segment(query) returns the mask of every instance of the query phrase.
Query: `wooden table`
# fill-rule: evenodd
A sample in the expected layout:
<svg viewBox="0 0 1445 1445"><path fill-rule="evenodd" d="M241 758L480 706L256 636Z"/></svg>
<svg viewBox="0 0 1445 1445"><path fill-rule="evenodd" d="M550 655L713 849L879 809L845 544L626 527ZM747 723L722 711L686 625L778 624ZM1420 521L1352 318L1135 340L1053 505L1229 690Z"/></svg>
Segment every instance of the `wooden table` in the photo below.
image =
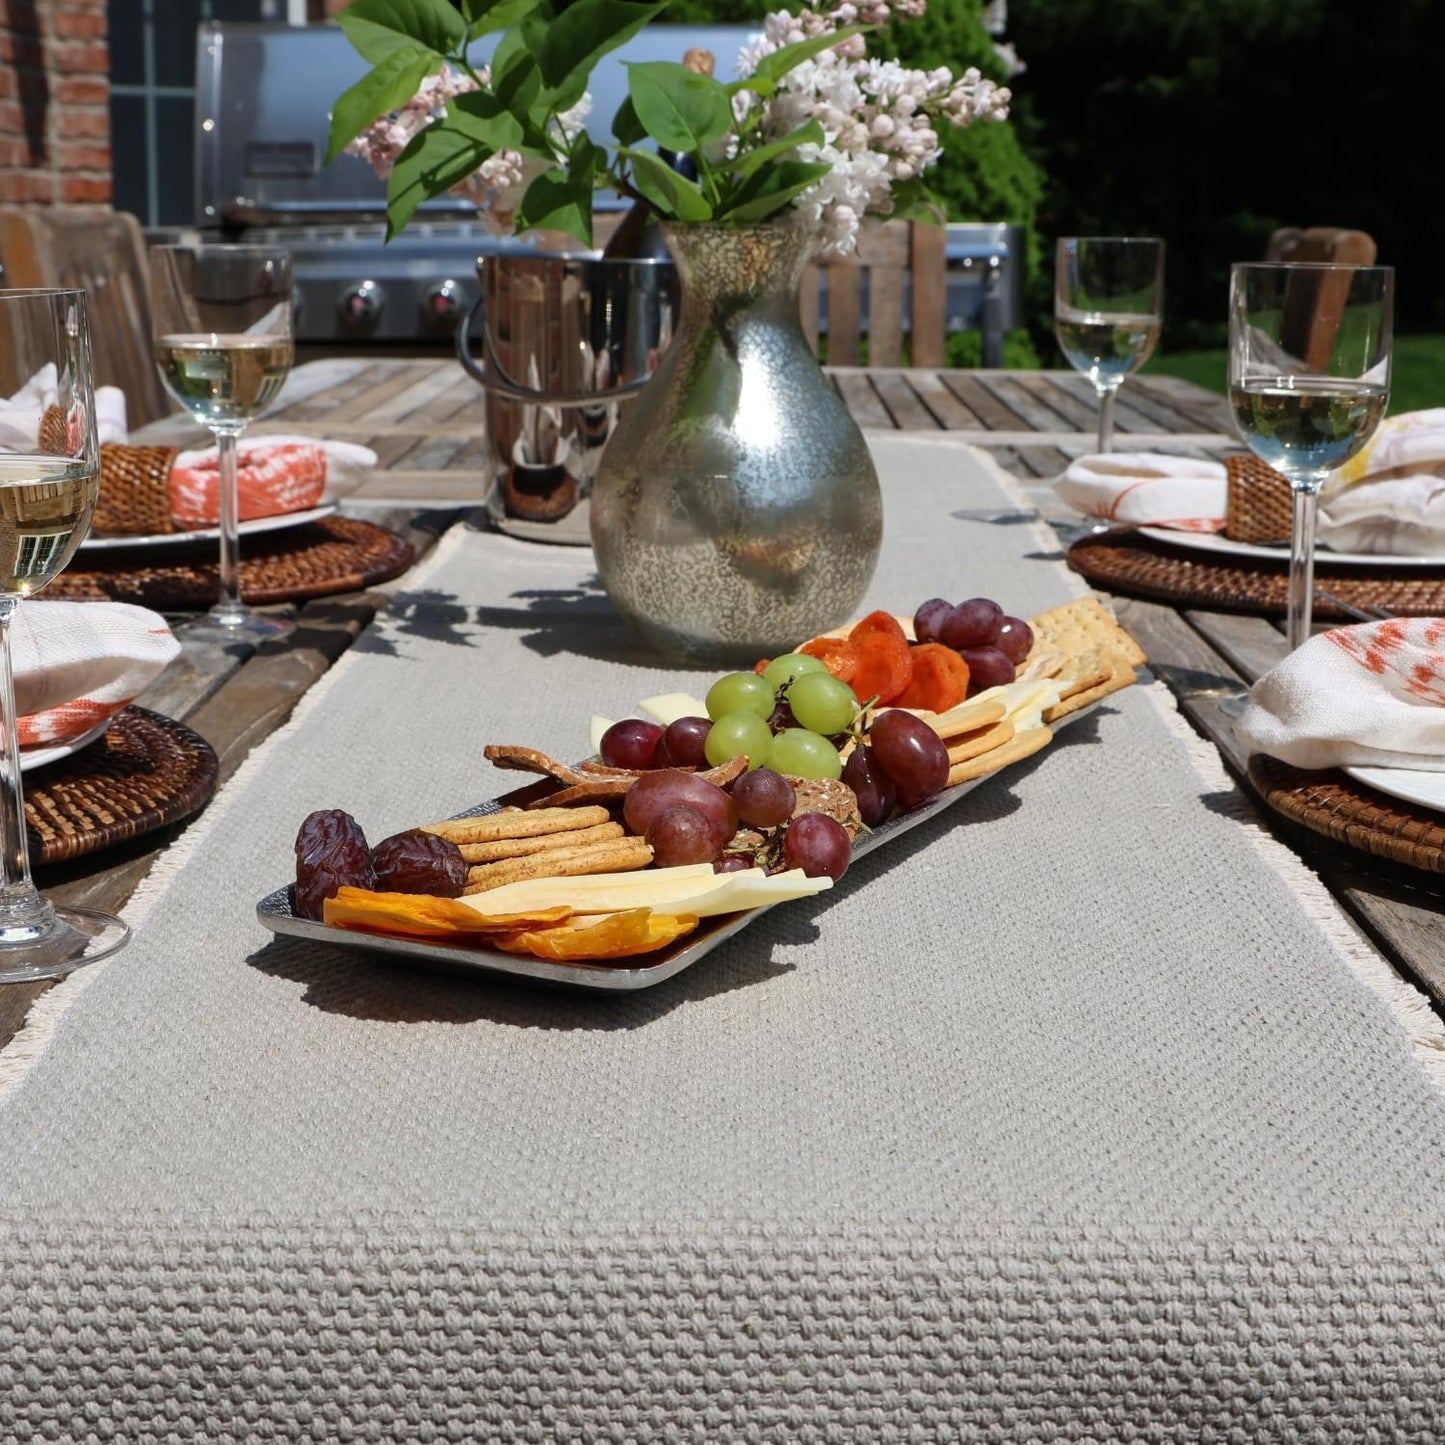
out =
<svg viewBox="0 0 1445 1445"><path fill-rule="evenodd" d="M256 432L298 432L365 443L378 453L377 475L347 503L348 509L406 533L422 553L462 509L482 502L487 458L483 400L476 386L451 360L328 360L297 368L281 408L256 427ZM1089 384L1071 372L963 372L838 368L830 374L863 427L938 432L987 450L1024 483L1040 514L1063 530L1076 520L1055 499L1047 484L1071 458L1093 451L1097 407ZM325 672L384 603L385 588L306 604L296 634L246 657L243 649L188 649L140 701L190 724L218 748L223 782L255 746L283 723L302 694ZM1286 651L1281 627L1266 619L1186 609L1120 597L1114 606L1196 727L1215 744L1244 788L1244 764L1220 699L1275 664ZM1304 856L1392 964L1413 978L1445 1012L1445 932L1436 886L1429 876L1378 861L1295 828L1261 805L1261 818ZM1131 378L1115 410L1119 447L1213 456L1238 448L1223 399L1173 377ZM173 828L95 857L45 871L38 882L58 899L118 908L179 830ZM30 1003L47 985L0 988L0 1046L18 1030ZM146 439L195 438L194 429L170 419L146 428Z"/></svg>

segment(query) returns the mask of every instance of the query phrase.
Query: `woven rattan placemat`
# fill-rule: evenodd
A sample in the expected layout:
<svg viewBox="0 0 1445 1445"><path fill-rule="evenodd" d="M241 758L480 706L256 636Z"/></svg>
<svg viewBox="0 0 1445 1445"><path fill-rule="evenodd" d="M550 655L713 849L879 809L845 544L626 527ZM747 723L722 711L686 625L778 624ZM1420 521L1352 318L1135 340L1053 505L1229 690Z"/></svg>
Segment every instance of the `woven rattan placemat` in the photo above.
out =
<svg viewBox="0 0 1445 1445"><path fill-rule="evenodd" d="M1251 779L1269 805L1295 822L1337 842L1379 857L1436 873L1445 873L1445 815L1380 794L1337 770L1304 770L1264 755L1254 755L1248 764Z"/></svg>
<svg viewBox="0 0 1445 1445"><path fill-rule="evenodd" d="M1211 559L1141 536L1129 529L1082 538L1068 549L1069 564L1093 583L1113 590L1195 606L1284 615L1287 609L1288 560ZM1440 615L1445 612L1445 567L1370 570L1355 566L1332 566L1324 552L1316 556L1316 583L1338 598L1357 607L1384 607L1399 615ZM1348 613L1317 597L1314 610L1317 618L1349 621Z"/></svg>
<svg viewBox="0 0 1445 1445"><path fill-rule="evenodd" d="M24 781L25 807L32 863L42 865L78 857L147 833L193 813L210 798L218 782L218 759L209 742L182 724L133 705L118 714L102 737L69 757L26 773Z"/></svg>
<svg viewBox="0 0 1445 1445"><path fill-rule="evenodd" d="M312 523L243 540L240 563L242 596L251 605L292 602L364 588L396 577L413 562L413 547L401 537L371 523L333 515ZM83 553L48 586L46 596L76 600L109 599L166 610L205 608L216 600L220 587L216 543L206 542L155 559L155 554L121 550L94 558Z"/></svg>

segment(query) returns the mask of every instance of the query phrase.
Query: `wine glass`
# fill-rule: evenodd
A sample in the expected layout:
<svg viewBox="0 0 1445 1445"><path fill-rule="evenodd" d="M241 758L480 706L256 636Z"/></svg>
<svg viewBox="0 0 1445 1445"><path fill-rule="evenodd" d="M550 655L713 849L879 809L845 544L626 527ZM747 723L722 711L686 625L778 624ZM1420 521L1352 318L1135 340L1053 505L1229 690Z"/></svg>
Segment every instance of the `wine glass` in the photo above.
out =
<svg viewBox="0 0 1445 1445"><path fill-rule="evenodd" d="M1314 540L1319 492L1328 475L1360 451L1379 425L1388 404L1391 365L1393 270L1389 267L1302 263L1240 263L1232 266L1229 307L1229 391L1236 424L1248 449L1287 478L1294 493L1286 635L1291 651L1309 637L1312 613Z"/></svg>
<svg viewBox="0 0 1445 1445"><path fill-rule="evenodd" d="M99 493L99 462L85 293L77 290L0 290L0 398L9 398L0 431L0 749L0 984L56 977L115 952L130 937L128 927L114 916L90 909L55 907L36 890L30 873L11 656L11 625L22 599L46 586L69 562L89 526Z"/></svg>
<svg viewBox="0 0 1445 1445"><path fill-rule="evenodd" d="M170 394L217 438L219 457L220 596L204 619L183 629L190 635L256 641L285 634L295 626L291 621L255 612L242 601L239 570L237 442L248 423L277 397L293 362L291 262L284 247L202 244L158 246L151 249L153 349L162 378Z"/></svg>
<svg viewBox="0 0 1445 1445"><path fill-rule="evenodd" d="M1114 397L1128 374L1139 369L1155 350L1162 322L1164 242L1156 238L1116 237L1065 237L1057 241L1054 312L1056 337L1069 364L1089 378L1100 397L1098 452L1111 451L1114 422Z"/></svg>

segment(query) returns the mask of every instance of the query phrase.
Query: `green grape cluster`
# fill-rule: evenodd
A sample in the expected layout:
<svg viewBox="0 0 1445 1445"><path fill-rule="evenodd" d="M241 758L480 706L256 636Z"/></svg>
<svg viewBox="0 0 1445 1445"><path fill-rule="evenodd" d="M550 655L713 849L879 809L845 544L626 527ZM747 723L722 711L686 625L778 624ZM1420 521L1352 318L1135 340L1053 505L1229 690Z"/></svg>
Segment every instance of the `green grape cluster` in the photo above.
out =
<svg viewBox="0 0 1445 1445"><path fill-rule="evenodd" d="M784 774L810 779L838 779L842 772L842 762L832 738L848 731L860 708L852 689L831 675L823 661L805 654L789 654L773 659L761 673L739 672L721 677L709 690L705 702L711 724L705 743L707 761L716 767L741 754L747 757L750 770L765 767Z"/></svg>

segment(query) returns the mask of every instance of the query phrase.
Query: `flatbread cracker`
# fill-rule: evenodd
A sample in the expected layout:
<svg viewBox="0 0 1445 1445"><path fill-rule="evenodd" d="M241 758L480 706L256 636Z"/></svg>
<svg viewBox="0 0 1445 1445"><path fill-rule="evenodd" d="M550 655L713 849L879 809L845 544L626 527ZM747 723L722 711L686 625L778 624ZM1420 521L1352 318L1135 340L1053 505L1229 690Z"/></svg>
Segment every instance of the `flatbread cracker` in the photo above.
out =
<svg viewBox="0 0 1445 1445"><path fill-rule="evenodd" d="M463 860L473 865L521 857L561 848L588 845L624 836L625 830L619 822L605 822L598 825L517 838L504 838L491 841L458 844Z"/></svg>
<svg viewBox="0 0 1445 1445"><path fill-rule="evenodd" d="M1011 740L1015 734L1015 724L1003 719L993 725L962 736L949 743L947 751L950 767L999 747Z"/></svg>
<svg viewBox="0 0 1445 1445"><path fill-rule="evenodd" d="M1133 684L1136 678L1131 668L1119 667L1108 677L1061 700L1059 704L1045 710L1042 715L1045 722L1054 722L1095 702L1105 696Z"/></svg>
<svg viewBox="0 0 1445 1445"><path fill-rule="evenodd" d="M1031 755L1046 746L1052 740L1052 731L1046 727L1037 727L1018 732L1004 745L961 762L951 767L948 777L948 787L987 775Z"/></svg>
<svg viewBox="0 0 1445 1445"><path fill-rule="evenodd" d="M469 869L464 894L468 896L509 883L538 878L573 877L602 873L627 872L645 867L652 861L653 851L643 838L624 837L574 848L561 848L525 857L477 865Z"/></svg>
<svg viewBox="0 0 1445 1445"><path fill-rule="evenodd" d="M544 807L531 811L512 809L465 818L446 820L422 825L422 830L461 844L488 842L499 839L529 837L593 826L611 821L611 815L605 807Z"/></svg>

